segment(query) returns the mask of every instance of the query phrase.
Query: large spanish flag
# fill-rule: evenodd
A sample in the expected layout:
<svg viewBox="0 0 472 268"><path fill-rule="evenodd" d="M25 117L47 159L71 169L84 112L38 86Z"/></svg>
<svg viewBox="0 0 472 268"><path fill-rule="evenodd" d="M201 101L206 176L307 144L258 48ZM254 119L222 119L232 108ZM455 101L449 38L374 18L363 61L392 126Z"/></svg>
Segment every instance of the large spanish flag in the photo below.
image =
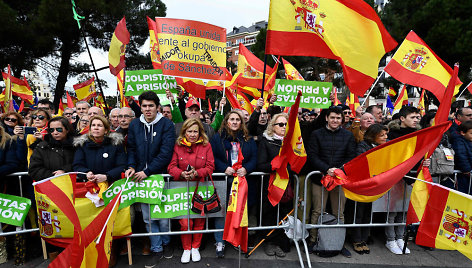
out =
<svg viewBox="0 0 472 268"><path fill-rule="evenodd" d="M272 0L270 3L269 20L266 44L266 54L302 56L314 56L339 60L342 66L346 83L351 91L361 97L372 84L378 75L378 63L385 53L395 48L397 44L384 27L376 13L367 3L361 0L326 0L320 1L290 0Z"/></svg>
<svg viewBox="0 0 472 268"><path fill-rule="evenodd" d="M410 31L401 45L395 53L393 57L385 68L386 72L399 81L403 83L427 89L434 94L439 101L442 101L446 87L453 73L453 69L434 53L426 43L414 32ZM462 83L459 78L456 78L455 85L455 94L457 94L460 86Z"/></svg>
<svg viewBox="0 0 472 268"><path fill-rule="evenodd" d="M147 21L149 30L150 40L150 55L152 63L154 69L160 69L162 68L158 41L157 33L157 29L156 22L152 19L146 16Z"/></svg>
<svg viewBox="0 0 472 268"><path fill-rule="evenodd" d="M472 260L472 196L445 187L438 184L433 184L430 197L425 210L423 218L420 224L416 238L416 243L419 245L447 250L457 250Z"/></svg>
<svg viewBox="0 0 472 268"><path fill-rule="evenodd" d="M298 72L295 67L286 60L283 57L282 60L286 74L286 79L291 80L304 80L303 76Z"/></svg>
<svg viewBox="0 0 472 268"><path fill-rule="evenodd" d="M30 105L34 103L33 97L33 93L29 84L25 78L22 80L2 72L2 75L5 82L9 76L11 85L11 94L19 97L23 100L27 101Z"/></svg>
<svg viewBox="0 0 472 268"><path fill-rule="evenodd" d="M298 120L298 111L300 100L302 94L299 90L295 103L292 105L287 125L286 134L284 137L283 142L278 155L271 161L272 169L276 170L271 174L268 189L268 198L272 205L275 206L279 203L289 183L289 176L287 166L289 164L292 171L299 173L306 161L307 156L305 150Z"/></svg>
<svg viewBox="0 0 472 268"><path fill-rule="evenodd" d="M73 87L76 93L78 101L87 101L96 96L96 91L95 86L94 77L93 77L89 79L88 80L78 84L73 85Z"/></svg>
<svg viewBox="0 0 472 268"><path fill-rule="evenodd" d="M238 81L238 84L255 88L262 88L262 83L264 71L264 63L252 53L241 43L239 44L238 67L237 72L241 73L242 75ZM266 65L266 82L268 76L273 73L273 69Z"/></svg>
<svg viewBox="0 0 472 268"><path fill-rule="evenodd" d="M125 54L126 46L130 40L130 35L126 27L126 21L124 16L120 21L115 29L112 39L110 43L110 47L108 56L110 72L116 76L119 72L119 71L125 67Z"/></svg>
<svg viewBox="0 0 472 268"><path fill-rule="evenodd" d="M342 185L346 197L352 200L360 202L373 202L383 195L409 172L425 155L430 150L437 147L436 141L445 132L449 129L451 122L444 122L444 123L408 134L376 147L360 155L344 165L345 180L339 181L339 179L329 176L323 184L324 186L334 183Z"/></svg>

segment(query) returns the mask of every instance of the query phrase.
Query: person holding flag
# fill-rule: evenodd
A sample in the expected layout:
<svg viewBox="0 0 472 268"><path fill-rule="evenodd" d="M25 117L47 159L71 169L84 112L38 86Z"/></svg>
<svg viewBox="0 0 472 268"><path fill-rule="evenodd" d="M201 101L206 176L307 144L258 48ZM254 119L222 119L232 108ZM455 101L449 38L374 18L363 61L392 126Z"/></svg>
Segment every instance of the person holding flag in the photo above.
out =
<svg viewBox="0 0 472 268"><path fill-rule="evenodd" d="M210 143L211 143L215 161L215 172L223 172L229 176L227 181L228 185L227 190L231 189L234 174L243 177L255 170L257 163L257 146L253 138L249 136L249 134L245 124L243 115L238 110L233 110L227 114L223 120L220 130L211 138ZM224 257L224 250L223 233L220 232L215 233L216 247L216 255L220 258ZM232 167L238 160L238 155L240 149L244 158L241 167L236 170ZM223 229L225 225L224 218L215 218L215 228L219 229ZM250 183L248 188L251 188Z"/></svg>
<svg viewBox="0 0 472 268"><path fill-rule="evenodd" d="M284 113L275 114L268 124L267 128L264 132L258 146L258 170L260 171L269 173L274 172L272 166L272 159L279 155L280 148L281 148L283 139L286 133L288 118L288 114ZM268 239L264 249L265 253L269 256L286 257L286 252L290 252L290 240L284 233L282 229L277 229ZM268 199L268 193L269 181L264 179L263 184L263 198L262 209L265 215L262 219L262 224L269 226L277 222L277 206L273 206ZM282 217L290 212L293 207L292 198L293 200L293 185L292 176L290 176L290 180L280 201L280 209L279 213ZM290 175L292 173L289 169Z"/></svg>

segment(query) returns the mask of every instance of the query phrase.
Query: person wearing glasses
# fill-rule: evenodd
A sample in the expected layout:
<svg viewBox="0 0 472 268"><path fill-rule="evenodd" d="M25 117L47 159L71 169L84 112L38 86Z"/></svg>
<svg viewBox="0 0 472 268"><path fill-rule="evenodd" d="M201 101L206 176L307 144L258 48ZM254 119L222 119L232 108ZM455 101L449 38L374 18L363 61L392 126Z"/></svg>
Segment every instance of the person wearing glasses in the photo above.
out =
<svg viewBox="0 0 472 268"><path fill-rule="evenodd" d="M268 124L267 130L263 134L263 136L258 145L258 171L273 173L272 165L271 162L279 153L286 131L288 119L288 114L284 113L275 114ZM269 256L286 257L286 252L290 252L290 241L282 229L278 229L270 235L265 244L264 252ZM262 219L262 225L267 226L274 225L277 221L277 213L278 207L271 204L268 198L268 191L267 191L269 184L268 178L265 178L263 182L263 188L264 190L262 194L263 198L262 209L264 216ZM292 200L294 196L294 191L293 180L291 178L282 198L280 201L280 210L279 214L281 218L288 214L293 207Z"/></svg>
<svg viewBox="0 0 472 268"><path fill-rule="evenodd" d="M2 116L2 121L4 125L5 131L10 135L14 135L14 130L15 126L24 126L24 121L22 116L16 112L11 111L6 113Z"/></svg>
<svg viewBox="0 0 472 268"><path fill-rule="evenodd" d="M109 120L111 123L111 128L112 130L116 130L119 126L119 120L118 115L119 117L120 108L113 108L110 112L109 116Z"/></svg>
<svg viewBox="0 0 472 268"><path fill-rule="evenodd" d="M90 117L89 116L85 114L86 115L81 116L79 120L78 119L77 128L77 133L82 134L86 134L88 132L89 120Z"/></svg>
<svg viewBox="0 0 472 268"><path fill-rule="evenodd" d="M65 118L67 118L70 122L74 113L74 110L71 108L65 108L64 110L64 114L63 114Z"/></svg>
<svg viewBox="0 0 472 268"><path fill-rule="evenodd" d="M121 133L124 137L124 144L126 148L129 125L134 118L135 120L135 113L131 108L127 107L124 107L120 109L118 117L119 122L119 126L116 130L117 133Z"/></svg>

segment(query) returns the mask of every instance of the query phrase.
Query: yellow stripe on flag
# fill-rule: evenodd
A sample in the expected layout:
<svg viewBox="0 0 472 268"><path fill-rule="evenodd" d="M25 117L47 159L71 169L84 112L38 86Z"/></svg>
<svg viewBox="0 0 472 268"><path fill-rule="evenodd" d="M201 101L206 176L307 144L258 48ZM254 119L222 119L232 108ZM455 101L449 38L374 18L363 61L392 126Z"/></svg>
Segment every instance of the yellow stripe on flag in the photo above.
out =
<svg viewBox="0 0 472 268"><path fill-rule="evenodd" d="M345 188L343 188L344 193L345 197L352 200L356 200L358 202L364 202L366 203L373 202L381 197L389 191L380 194L378 195L371 196L356 194L350 191Z"/></svg>

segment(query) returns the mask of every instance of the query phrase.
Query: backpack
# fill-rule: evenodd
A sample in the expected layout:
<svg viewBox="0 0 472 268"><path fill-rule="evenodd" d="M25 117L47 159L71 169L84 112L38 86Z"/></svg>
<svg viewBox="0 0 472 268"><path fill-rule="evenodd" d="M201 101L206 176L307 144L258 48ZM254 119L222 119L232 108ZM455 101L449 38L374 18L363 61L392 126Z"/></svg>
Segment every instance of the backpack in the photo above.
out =
<svg viewBox="0 0 472 268"><path fill-rule="evenodd" d="M319 228L318 231L317 240L315 245L313 248L314 251L318 256L326 258L331 257L338 255L341 251L343 247L345 239L346 232L346 228L342 227L336 227L334 228ZM337 217L336 217L326 212L319 216L318 221L318 225L334 225L338 224Z"/></svg>
<svg viewBox="0 0 472 268"><path fill-rule="evenodd" d="M450 175L454 173L454 151L449 143L445 146L441 143L435 150L431 158L431 163L429 168L431 175Z"/></svg>

